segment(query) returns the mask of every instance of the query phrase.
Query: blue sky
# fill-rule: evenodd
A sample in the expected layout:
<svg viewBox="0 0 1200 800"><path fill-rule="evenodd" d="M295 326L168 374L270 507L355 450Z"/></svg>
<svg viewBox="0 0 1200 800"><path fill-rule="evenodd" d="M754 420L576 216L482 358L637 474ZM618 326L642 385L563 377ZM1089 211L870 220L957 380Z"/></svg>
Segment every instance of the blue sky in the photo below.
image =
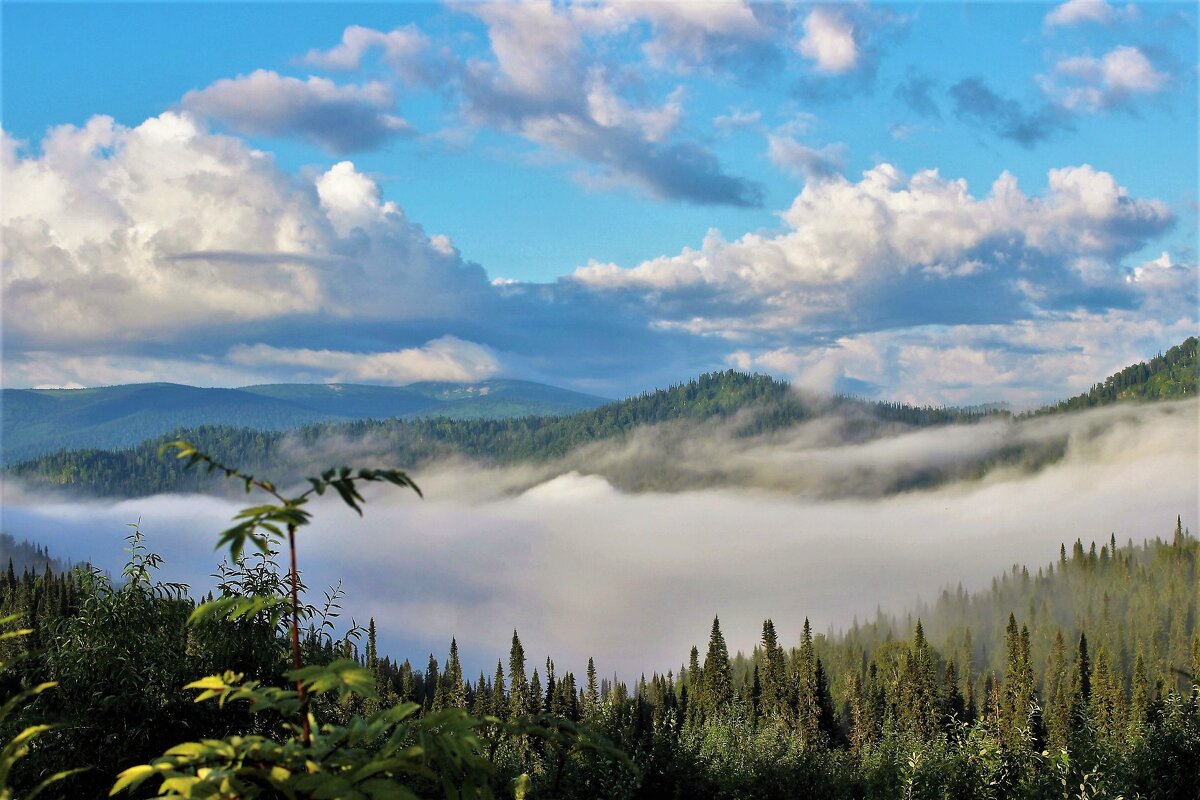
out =
<svg viewBox="0 0 1200 800"><path fill-rule="evenodd" d="M402 383L423 379L529 378L617 396L729 366L778 374L806 387L941 404L1005 400L1021 405L1057 397L1196 332L1197 87L1194 4L1045 4L408 4L5 4L3 14L4 386L65 386L160 380L219 386L280 380Z"/></svg>

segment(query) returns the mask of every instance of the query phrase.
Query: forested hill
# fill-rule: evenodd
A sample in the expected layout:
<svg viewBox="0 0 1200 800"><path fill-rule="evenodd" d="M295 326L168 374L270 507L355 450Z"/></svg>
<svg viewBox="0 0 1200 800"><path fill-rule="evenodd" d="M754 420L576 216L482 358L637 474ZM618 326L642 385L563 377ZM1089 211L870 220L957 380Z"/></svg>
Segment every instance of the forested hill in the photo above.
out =
<svg viewBox="0 0 1200 800"><path fill-rule="evenodd" d="M249 386L236 389L204 388L166 383L139 384L81 389L4 389L0 395L0 415L3 421L3 462L10 463L65 449L128 447L180 428L193 428L205 425L232 425L258 430L285 430L320 422L435 416L459 419L500 418L571 413L601 405L606 399L542 384L513 380L489 380L473 383L416 383L401 387L346 384L281 384Z"/></svg>
<svg viewBox="0 0 1200 800"><path fill-rule="evenodd" d="M494 676L466 674L452 632L445 631L448 656L377 651L373 618L360 648L349 635L308 633L300 646L310 669L349 656L365 667L371 699L351 697L315 707L331 737L351 724L363 728L362 714L408 702L423 721L454 707L516 723L540 713L596 731L638 767L626 773L600 748L577 748L548 771L539 745L502 739L492 747L500 787L511 787L521 773L532 776L533 798L784 798L798 795L845 800L912 798L1152 798L1194 800L1200 751L1200 640L1196 634L1200 545L1177 520L1172 537L1134 544L1076 542L1035 574L1016 566L981 593L947 592L916 616L880 619L839 634L815 635L799 609L785 609L787 628L764 619L758 646L731 658L719 618L713 620L706 647L700 629L678 672L605 677L606 653L595 653L582 674L556 669L554 654L527 654L515 630L506 661L500 652ZM195 599L156 578L157 562L135 538L128 573L141 576L115 591L105 578L80 573L0 571L0 615L15 614L33 630L26 670L37 679L57 682L55 690L16 710L18 727L53 720L58 730L31 750L19 797L43 775L75 765L88 766L67 783L70 797L105 797L118 771L153 758L181 738L210 740L261 730L261 724L233 701L216 712L180 687L193 678L233 664L270 687L284 683L287 642L266 610L236 620L210 614L204 625L184 626ZM263 577L256 566L233 574ZM435 786L420 796L442 796Z"/></svg>
<svg viewBox="0 0 1200 800"><path fill-rule="evenodd" d="M1174 399L1197 395L1198 380L1198 339L1194 336L1149 360L1127 367L1096 384L1087 392L1042 409L1035 413L1050 413L1075 410L1125 401Z"/></svg>
<svg viewBox="0 0 1200 800"><path fill-rule="evenodd" d="M32 484L70 487L89 494L131 497L171 491L210 490L216 480L196 472L184 473L175 462L157 458L161 442L183 437L223 462L289 480L301 477L316 453L326 458L353 449L413 469L453 455L493 463L552 460L563 456L582 445L619 438L645 425L696 422L714 419L738 419L738 434L748 436L784 429L822 413L837 412L856 419L855 425L863 429L891 426L914 427L974 420L995 412L868 402L845 397L808 401L791 390L787 383L764 376L727 371L702 375L695 380L567 416L455 420L440 418L371 420L309 425L287 433L223 426L203 426L156 437L127 450L111 451L92 449L57 452L12 465L7 472Z"/></svg>

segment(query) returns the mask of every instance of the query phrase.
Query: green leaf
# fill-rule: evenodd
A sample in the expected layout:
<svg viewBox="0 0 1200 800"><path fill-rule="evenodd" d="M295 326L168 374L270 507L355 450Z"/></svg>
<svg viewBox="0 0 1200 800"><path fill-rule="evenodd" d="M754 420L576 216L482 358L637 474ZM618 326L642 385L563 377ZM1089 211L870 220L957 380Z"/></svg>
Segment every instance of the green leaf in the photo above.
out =
<svg viewBox="0 0 1200 800"><path fill-rule="evenodd" d="M119 774L117 780L109 792L109 796L113 796L126 789L135 789L147 779L157 774L157 770L151 765L138 765L128 768Z"/></svg>

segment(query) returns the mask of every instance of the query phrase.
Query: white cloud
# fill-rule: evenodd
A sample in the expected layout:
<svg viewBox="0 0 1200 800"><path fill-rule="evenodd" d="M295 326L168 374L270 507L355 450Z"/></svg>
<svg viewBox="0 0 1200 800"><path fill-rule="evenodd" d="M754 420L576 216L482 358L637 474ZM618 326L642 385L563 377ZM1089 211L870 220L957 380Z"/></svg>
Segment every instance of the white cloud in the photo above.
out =
<svg viewBox="0 0 1200 800"><path fill-rule="evenodd" d="M591 264L574 272L574 280L595 290L655 292L665 326L698 332L720 332L731 336L752 331L780 331L835 320L841 326L858 317L868 324L880 309L864 302L880 303L878 287L885 286L897 296L883 302L910 303L914 292L937 297L939 283L986 273L1000 286L1013 292L1021 280L1052 292L1059 282L1077 283L1088 277L1060 265L1090 258L1105 266L1099 281L1118 282L1117 261L1172 225L1173 217L1163 202L1131 198L1112 176L1086 165L1051 170L1045 195L1027 196L1008 172L1000 176L984 199L972 197L965 181L944 179L933 169L907 178L891 165L881 163L854 182L839 176L808 183L782 217L790 230L778 235L748 234L730 243L711 230L700 248L654 259L627 270L610 264ZM686 293L692 300L677 307L670 302L674 293ZM909 292L897 292L897 281L907 281Z"/></svg>
<svg viewBox="0 0 1200 800"><path fill-rule="evenodd" d="M1172 289L1178 292L1181 298L1195 297L1200 287L1196 264L1177 263L1166 250L1159 257L1135 266L1125 277L1126 281L1143 289L1159 291Z"/></svg>
<svg viewBox="0 0 1200 800"><path fill-rule="evenodd" d="M1135 96L1152 94L1162 91L1170 83L1170 76L1157 70L1143 52L1136 47L1118 46L1101 57L1079 56L1062 59L1055 64L1052 77L1039 76L1039 82L1046 93L1068 109L1086 112L1092 112L1122 106L1132 101Z"/></svg>
<svg viewBox="0 0 1200 800"><path fill-rule="evenodd" d="M410 24L390 31L385 32L358 25L346 26L340 44L324 51L313 48L305 56L302 61L308 65L335 70L351 70L359 68L365 53L375 49L381 50L385 60L407 83L414 84L428 82L432 77L422 59L432 48L429 38L414 25Z"/></svg>
<svg viewBox="0 0 1200 800"><path fill-rule="evenodd" d="M255 368L281 366L298 368L315 379L325 382L364 382L402 385L419 381L472 382L500 375L502 364L492 348L450 336L445 336L428 342L423 346L388 352L349 352L324 349L280 348L262 344L234 346L227 357L234 364Z"/></svg>
<svg viewBox="0 0 1200 800"><path fill-rule="evenodd" d="M184 108L198 115L218 119L243 134L279 137L293 135L306 139L338 154L374 148L396 136L411 133L411 127L403 118L387 112L396 104L391 90L383 83L373 82L362 85L338 85L327 79L312 76L305 81L260 69L248 75L219 80L204 89L187 92L181 101Z"/></svg>
<svg viewBox="0 0 1200 800"><path fill-rule="evenodd" d="M1136 18L1139 10L1132 4L1128 4L1122 9L1117 9L1104 0L1070 0L1056 7L1045 16L1046 27L1071 26L1086 22L1093 22L1107 25L1119 20Z"/></svg>
<svg viewBox="0 0 1200 800"><path fill-rule="evenodd" d="M803 22L804 35L797 43L797 50L803 56L815 62L816 70L824 72L838 74L851 71L857 66L859 59L859 49L855 38L854 27L841 13L828 8L820 7L810 12Z"/></svg>
<svg viewBox="0 0 1200 800"><path fill-rule="evenodd" d="M459 79L465 97L461 111L470 122L514 133L555 153L581 159L589 168L579 176L588 186L634 186L657 198L708 204L755 206L762 202L759 185L724 173L713 151L697 141L675 138L684 115L682 91L676 89L657 102L647 98L644 85L630 72L617 74L597 52L595 42L634 25L640 13L660 13L642 4L559 6L547 2L469 4L461 7L487 25L492 59L474 59L467 64Z"/></svg>
<svg viewBox="0 0 1200 800"><path fill-rule="evenodd" d="M1195 531L1198 481L1196 404L1192 402L1117 408L1019 424L967 426L875 440L860 447L836 441L806 445L790 438L738 455L738 465L802 464L794 480L846 473L845 485L855 487L853 461L904 469L908 463L952 463L1008 440L1066 440L1065 458L1031 474L1000 469L932 491L914 491L878 498L811 499L794 492L719 487L672 494L625 494L597 475L554 471L537 487L516 496L499 491L527 478L520 470L423 469L414 474L426 499L395 491L372 493L362 520L329 497L314 500L315 518L301 555L307 584L317 590L343 579L352 588L344 601L346 617L377 619L381 651L404 660L442 652L454 635L470 672L493 667L516 627L533 663L550 654L562 670L581 671L590 655L605 675L615 669L628 681L643 671L677 669L694 643L702 646L717 612L732 650L753 648L765 617L773 618L783 637L795 641L807 616L818 630L871 616L878 605L898 613L945 585L980 589L1015 561L1033 566L1054 561L1061 541L1168 536L1178 512ZM215 536L243 504L207 497L156 497L110 503L72 503L31 495L10 484L5 487L4 530L36 539L61 556L119 571L125 524L140 517L151 547L165 556L163 579L189 582L199 594L209 585ZM708 474L716 460L702 447L688 453L709 456L697 465Z"/></svg>
<svg viewBox="0 0 1200 800"><path fill-rule="evenodd" d="M746 111L734 108L728 113L713 118L713 127L719 131L725 132L757 126L761 122L762 114L758 111Z"/></svg>
<svg viewBox="0 0 1200 800"><path fill-rule="evenodd" d="M320 314L345 319L434 319L461 315L465 304L488 287L481 268L464 264L453 249L431 241L394 203L380 201L377 186L343 161L311 185L282 173L269 155L251 149L239 140L206 132L187 114L166 113L129 129L106 117L95 117L83 127L63 126L49 132L38 155L24 155L8 140L3 150L3 290L4 326L12 347L85 346L177 340L188 330L224 331L234 324Z"/></svg>
<svg viewBox="0 0 1200 800"><path fill-rule="evenodd" d="M1034 407L1088 390L1096 381L1163 348L1163 343L1177 343L1194 334L1198 323L1195 288L1166 303L1155 301L1141 310L1114 309L1098 312L1042 313L1031 319L1003 324L932 326L844 335L831 342L804 346L790 345L756 352L740 351L730 363L740 369L763 371L794 381L798 386L819 392L840 391L921 405L970 404L1005 400L1017 408Z"/></svg>
<svg viewBox="0 0 1200 800"><path fill-rule="evenodd" d="M656 68L673 67L682 71L688 71L698 67L753 67L771 56L771 44L780 34L756 15L754 7L743 0L710 0L706 2L646 2L642 0L616 0L611 5L631 18L648 21L652 29L652 37L642 46L650 64Z"/></svg>
<svg viewBox="0 0 1200 800"><path fill-rule="evenodd" d="M827 179L839 174L845 169L846 146L842 144L832 144L819 148L810 147L789 136L777 132L768 135L768 156L772 163L795 175L799 175L814 181Z"/></svg>

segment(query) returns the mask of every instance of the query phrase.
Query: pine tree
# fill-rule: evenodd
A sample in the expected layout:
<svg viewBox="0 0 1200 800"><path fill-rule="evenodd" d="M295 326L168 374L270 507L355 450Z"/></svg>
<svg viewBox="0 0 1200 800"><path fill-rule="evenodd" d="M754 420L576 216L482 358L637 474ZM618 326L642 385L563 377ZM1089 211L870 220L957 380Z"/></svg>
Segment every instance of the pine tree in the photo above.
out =
<svg viewBox="0 0 1200 800"><path fill-rule="evenodd" d="M1059 750L1068 746L1071 728L1072 696L1068 673L1065 639L1060 629L1053 643L1048 662L1043 695L1047 704L1046 725L1049 743L1052 748Z"/></svg>
<svg viewBox="0 0 1200 800"><path fill-rule="evenodd" d="M720 626L718 617L714 617L708 650L703 667L703 685L707 709L714 713L720 713L727 709L734 696L733 678L728 651Z"/></svg>
<svg viewBox="0 0 1200 800"><path fill-rule="evenodd" d="M525 654L516 630L514 628L510 653L509 676L510 685L509 696L510 713L512 718L516 718L529 715L533 711L530 695L530 690L526 676L525 667Z"/></svg>
<svg viewBox="0 0 1200 800"><path fill-rule="evenodd" d="M597 675L593 658L589 657L587 669L587 681L586 692L584 698L584 718L590 721L596 716L599 706L599 695L597 683Z"/></svg>
<svg viewBox="0 0 1200 800"><path fill-rule="evenodd" d="M422 704L424 710L438 710L444 707L444 698L440 679L438 662L431 652L424 678L424 699Z"/></svg>
<svg viewBox="0 0 1200 800"><path fill-rule="evenodd" d="M531 676L529 684L531 698L537 698L536 702L540 705L543 696L541 682L537 668L535 668Z"/></svg>
<svg viewBox="0 0 1200 800"><path fill-rule="evenodd" d="M782 648L779 644L772 620L766 619L763 624L761 653L763 664L761 675L761 697L760 704L762 716L783 719L786 715L786 667L785 658Z"/></svg>
<svg viewBox="0 0 1200 800"><path fill-rule="evenodd" d="M1140 647L1135 658L1131 684L1131 695L1129 709L1128 725L1131 736L1140 736L1144 728L1150 721L1150 712L1152 699L1150 685Z"/></svg>
<svg viewBox="0 0 1200 800"><path fill-rule="evenodd" d="M443 675L446 707L464 708L466 704L466 692L456 639L452 638L448 657Z"/></svg>
<svg viewBox="0 0 1200 800"><path fill-rule="evenodd" d="M505 692L505 677L503 667L501 662L498 658L495 674L493 680L493 688L490 714L500 719L507 719L509 715L509 704Z"/></svg>
<svg viewBox="0 0 1200 800"><path fill-rule="evenodd" d="M368 633L368 642L366 658L366 667L373 672L376 672L378 668L378 656L376 638L376 628L374 619L372 616L369 620Z"/></svg>
<svg viewBox="0 0 1200 800"><path fill-rule="evenodd" d="M794 673L794 682L797 694L797 706L796 729L806 747L814 746L820 742L820 694L817 679L817 659L815 653L810 623L806 616L804 623L800 648L795 660Z"/></svg>

